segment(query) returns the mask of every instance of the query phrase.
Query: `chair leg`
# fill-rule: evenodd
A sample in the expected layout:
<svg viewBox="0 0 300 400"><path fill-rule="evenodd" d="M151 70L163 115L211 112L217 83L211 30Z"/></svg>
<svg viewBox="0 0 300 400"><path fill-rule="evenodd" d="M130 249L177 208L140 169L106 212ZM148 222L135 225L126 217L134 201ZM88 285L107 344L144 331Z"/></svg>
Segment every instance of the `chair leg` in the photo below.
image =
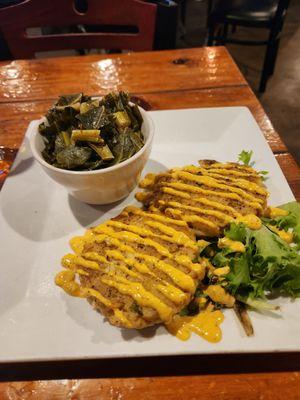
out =
<svg viewBox="0 0 300 400"><path fill-rule="evenodd" d="M228 33L228 25L229 24L225 23L222 31L221 44L224 45L226 44Z"/></svg>
<svg viewBox="0 0 300 400"><path fill-rule="evenodd" d="M263 68L260 81L259 92L263 93L265 91L268 79L270 77L272 69L274 65L274 58L273 60L274 52L274 48L276 41L273 36L271 31L268 42L264 60Z"/></svg>
<svg viewBox="0 0 300 400"><path fill-rule="evenodd" d="M187 3L186 5L187 0L181 0L181 19L183 26L185 26L186 20L186 13Z"/></svg>
<svg viewBox="0 0 300 400"><path fill-rule="evenodd" d="M270 72L270 75L273 75L274 72L277 59L278 50L280 42L280 41L279 37L275 42L273 50L272 59L272 64Z"/></svg>
<svg viewBox="0 0 300 400"><path fill-rule="evenodd" d="M207 46L213 46L214 44L214 34L215 28L213 23L210 23L208 27L208 31Z"/></svg>
<svg viewBox="0 0 300 400"><path fill-rule="evenodd" d="M206 24L206 28L209 29L210 22L209 24L209 22L212 9L213 5L213 0L207 0L207 13Z"/></svg>

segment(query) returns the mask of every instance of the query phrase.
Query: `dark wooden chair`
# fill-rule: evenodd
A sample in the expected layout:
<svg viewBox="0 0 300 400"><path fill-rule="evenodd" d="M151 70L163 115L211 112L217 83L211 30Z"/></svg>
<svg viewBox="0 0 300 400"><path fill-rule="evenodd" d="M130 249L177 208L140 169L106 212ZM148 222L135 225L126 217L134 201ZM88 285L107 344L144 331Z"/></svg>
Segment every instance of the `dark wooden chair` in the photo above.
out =
<svg viewBox="0 0 300 400"><path fill-rule="evenodd" d="M285 16L290 0L209 0L208 5L208 45L223 45L227 43L232 43L248 45L266 45L266 50L259 88L259 92L264 92L269 78L273 74L275 66L280 39L280 35L283 25ZM236 26L244 26L256 28L264 28L269 30L269 35L267 40L240 40L229 34L230 30L234 32Z"/></svg>
<svg viewBox="0 0 300 400"><path fill-rule="evenodd" d="M152 50L155 29L156 11L156 5L137 0L83 0L78 8L78 2L71 0L27 0L20 4L11 6L0 10L0 27L12 55L16 58L33 58L36 52L72 49L93 49L126 50L141 51ZM50 28L60 28L76 26L90 26L99 26L100 32L81 32L55 33L47 35L40 34L35 36L28 35L27 28Z"/></svg>

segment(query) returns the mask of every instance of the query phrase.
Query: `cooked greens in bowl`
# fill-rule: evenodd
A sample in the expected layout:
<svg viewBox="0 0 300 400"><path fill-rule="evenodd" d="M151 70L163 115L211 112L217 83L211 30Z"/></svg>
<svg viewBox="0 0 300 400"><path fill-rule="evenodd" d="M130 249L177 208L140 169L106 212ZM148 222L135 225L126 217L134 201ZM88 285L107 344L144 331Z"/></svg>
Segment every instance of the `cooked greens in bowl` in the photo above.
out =
<svg viewBox="0 0 300 400"><path fill-rule="evenodd" d="M39 132L43 137L45 145L42 155L46 162L58 168L79 171L85 171L103 169L117 164L130 158L144 146L144 139L141 129L143 118L137 105L130 103L128 94L124 92L110 93L101 99L96 99L81 93L61 96L51 109L47 112L45 121L39 125Z"/></svg>

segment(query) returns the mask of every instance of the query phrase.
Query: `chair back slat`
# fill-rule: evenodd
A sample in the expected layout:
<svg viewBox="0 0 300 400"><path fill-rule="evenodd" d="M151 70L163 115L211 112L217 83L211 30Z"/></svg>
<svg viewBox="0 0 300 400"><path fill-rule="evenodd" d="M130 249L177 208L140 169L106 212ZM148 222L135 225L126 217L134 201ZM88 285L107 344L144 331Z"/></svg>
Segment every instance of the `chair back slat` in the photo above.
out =
<svg viewBox="0 0 300 400"><path fill-rule="evenodd" d="M87 13L81 13L77 11L73 0L27 0L22 3L2 9L0 9L0 27L12 54L16 58L33 58L36 52L69 49L113 49L143 51L152 49L154 36L156 15L156 5L137 0L87 0ZM47 27L60 28L78 25L91 25L120 27L124 26L137 28L133 33L121 32L119 28L114 32L87 32L69 33L31 36L27 34L27 28Z"/></svg>

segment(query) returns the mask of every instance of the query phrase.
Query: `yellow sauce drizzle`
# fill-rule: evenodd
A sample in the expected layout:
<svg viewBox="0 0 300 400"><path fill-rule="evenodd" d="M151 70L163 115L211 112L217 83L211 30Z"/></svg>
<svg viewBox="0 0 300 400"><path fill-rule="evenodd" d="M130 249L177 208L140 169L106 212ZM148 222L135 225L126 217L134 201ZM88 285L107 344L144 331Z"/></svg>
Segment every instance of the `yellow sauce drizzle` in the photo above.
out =
<svg viewBox="0 0 300 400"><path fill-rule="evenodd" d="M170 256L168 249L154 241L154 240L147 238L143 238L139 236L138 235L128 231L124 231L116 232L112 229L106 225L100 225L93 230L98 233L103 233L108 236L109 236L133 243L135 243L152 247L159 253L164 256Z"/></svg>
<svg viewBox="0 0 300 400"><path fill-rule="evenodd" d="M244 171L248 171L250 173L257 175L257 173L252 169L253 168L248 166L230 162L226 163L226 164L218 162L216 162L214 163L206 166L202 166L202 168L214 169L215 168L222 168L231 171L236 169Z"/></svg>
<svg viewBox="0 0 300 400"><path fill-rule="evenodd" d="M169 284L165 283L164 284L160 284L155 287L170 300L174 303L176 304L180 304L187 300L187 295L179 289Z"/></svg>
<svg viewBox="0 0 300 400"><path fill-rule="evenodd" d="M106 223L107 226L117 227L116 228L129 231L143 237L152 237L161 239L172 243L181 244L185 246L190 248L195 249L195 244L188 236L181 232L178 232L171 228L169 229L160 223L149 221L145 221L145 224L164 232L172 236L160 235L156 234L149 230L133 225L129 225L122 223L118 221L113 221L111 220Z"/></svg>
<svg viewBox="0 0 300 400"><path fill-rule="evenodd" d="M85 236L77 236L72 238L69 243L70 243L70 245L75 254L79 255L82 253L83 249L84 246L87 241L93 237L93 233L91 230L87 230L87 232L83 235Z"/></svg>
<svg viewBox="0 0 300 400"><path fill-rule="evenodd" d="M133 267L139 272L143 274L148 274L152 276L154 276L154 275L146 265L142 263L139 263L133 259L129 259L124 257L124 262L126 262L129 266ZM126 253L133 254L135 252L133 248L127 245L122 244L119 240L111 238L110 243ZM107 239L104 235L99 235L101 236L96 236L94 240L95 240L96 243L101 243ZM85 255L88 254L92 254L90 253L86 253Z"/></svg>
<svg viewBox="0 0 300 400"><path fill-rule="evenodd" d="M156 175L152 173L149 173L140 181L139 186L142 188L146 188L152 185L155 181Z"/></svg>
<svg viewBox="0 0 300 400"><path fill-rule="evenodd" d="M197 240L197 244L200 250L201 251L205 249L206 247L210 245L210 242L206 241L207 240L199 239L201 240Z"/></svg>
<svg viewBox="0 0 300 400"><path fill-rule="evenodd" d="M272 225L268 224L268 228L275 233L283 240L289 244L293 242L294 238L293 232L288 232L280 229Z"/></svg>
<svg viewBox="0 0 300 400"><path fill-rule="evenodd" d="M63 270L58 273L55 278L55 282L57 286L61 287L66 293L72 296L79 297L86 297L84 292L82 288L75 280L76 275L74 271L70 270Z"/></svg>
<svg viewBox="0 0 300 400"><path fill-rule="evenodd" d="M173 335L174 335L179 339L185 341L189 339L192 333L194 333L206 340L213 343L216 343L220 341L222 337L222 332L220 328L220 324L224 321L224 316L221 311L211 311L210 309L206 309L195 316L189 317L188 316L182 317L178 315L174 316L171 322L166 325L167 330Z"/></svg>
<svg viewBox="0 0 300 400"><path fill-rule="evenodd" d="M211 170L215 171L219 171L221 175L233 175L243 177L254 177L259 178L259 176L256 171L250 168L246 173L244 169L239 169L237 170L234 165L230 165L229 163L225 164L218 163L220 164L216 165L218 164L196 166L192 165L184 167L183 170L193 173L197 174L200 172L206 172ZM245 172L240 172L243 171Z"/></svg>
<svg viewBox="0 0 300 400"><path fill-rule="evenodd" d="M82 237L78 236L80 237L76 236L78 237L73 237L70 241L70 245L75 254L81 255L79 254L81 254L83 250L84 244L85 243Z"/></svg>
<svg viewBox="0 0 300 400"><path fill-rule="evenodd" d="M205 175L210 176L216 179L224 180L226 181L227 180L231 182L229 186L233 185L250 191L256 193L263 195L267 195L267 191L257 184L248 180L240 178L225 176L223 174L215 172L205 171L204 173ZM222 170L217 170L220 171Z"/></svg>
<svg viewBox="0 0 300 400"><path fill-rule="evenodd" d="M267 213L270 218L275 218L280 216L284 216L288 215L288 211L278 208L270 206L269 206L267 210Z"/></svg>
<svg viewBox="0 0 300 400"><path fill-rule="evenodd" d="M127 328L132 328L133 326L131 322L127 319L125 315L122 311L118 309L114 309L114 314L117 319L122 322L123 326Z"/></svg>
<svg viewBox="0 0 300 400"><path fill-rule="evenodd" d="M203 292L206 294L215 302L222 304L223 304L227 307L232 308L235 302L235 298L225 291L225 289L220 285L211 285L207 287L207 289Z"/></svg>
<svg viewBox="0 0 300 400"><path fill-rule="evenodd" d="M135 195L136 200L143 203L147 201L149 197L149 193L145 192L137 192Z"/></svg>
<svg viewBox="0 0 300 400"><path fill-rule="evenodd" d="M222 276L227 275L230 271L230 267L228 266L223 266L225 267L216 268L213 270L213 274L217 276Z"/></svg>
<svg viewBox="0 0 300 400"><path fill-rule="evenodd" d="M235 187L220 183L216 179L206 176L202 176L194 175L190 173L182 171L177 171L171 175L175 178L179 177L180 178L190 181L202 184L206 186L218 189L221 189L239 194L242 197L253 202L264 204L264 200L256 197L249 193L244 190L244 185L239 186L239 184L236 185L239 187Z"/></svg>
<svg viewBox="0 0 300 400"><path fill-rule="evenodd" d="M60 286L66 293L72 296L79 297L83 297L83 298L91 296L92 297L96 297L100 302L109 307L112 307L112 303L97 291L93 289L89 288L84 288L79 285L75 280L76 276L74 271L69 270L65 270L60 272L56 275L55 280L56 285Z"/></svg>
<svg viewBox="0 0 300 400"><path fill-rule="evenodd" d="M186 294L179 289L167 283L168 282L163 282L162 284L154 285L159 291L176 304L180 304L187 299ZM155 276L149 269L145 264L139 263L136 260L125 258L122 253L117 250L106 250L106 256L122 261L128 265L134 267L139 271L142 271L142 273L147 273L155 277ZM101 262L110 263L106 258L94 252L84 253L83 257ZM114 263L114 266L124 272L125 274L134 278L139 278L141 275L133 271L122 265Z"/></svg>
<svg viewBox="0 0 300 400"><path fill-rule="evenodd" d="M262 210L262 205L255 201L249 201L245 199L243 199L240 195L236 193L226 192L222 192L206 189L201 188L196 186L184 183L178 182L164 182L164 185L170 187L181 190L186 191L193 193L197 193L205 195L209 195L226 199L236 200L254 209ZM210 201L203 198L198 198L204 201ZM215 202L215 203L220 204L220 203Z"/></svg>
<svg viewBox="0 0 300 400"><path fill-rule="evenodd" d="M234 252L241 252L241 253L245 252L245 247L243 243L239 241L234 241L226 237L225 237L218 239L218 247L221 248L228 248Z"/></svg>
<svg viewBox="0 0 300 400"><path fill-rule="evenodd" d="M199 223L205 225L213 230L219 231L218 230L219 228L217 224L211 221L197 215L186 215L182 214L181 218L185 221L189 223ZM168 208L171 210L173 209Z"/></svg>
<svg viewBox="0 0 300 400"><path fill-rule="evenodd" d="M262 224L262 222L260 218L253 214L247 214L249 215L242 216L237 218L236 221L237 222L243 223L251 229L253 230L257 230L261 228Z"/></svg>
<svg viewBox="0 0 300 400"><path fill-rule="evenodd" d="M115 276L116 280L111 280L106 278L102 278L102 282L109 286L117 289L120 293L128 295L132 297L139 305L154 308L158 313L162 321L166 322L170 320L172 313L172 309L164 303L158 298L144 288L141 283L137 282L132 282L125 279L124 280L120 277L116 277ZM121 283L116 281L117 280L121 281Z"/></svg>
<svg viewBox="0 0 300 400"><path fill-rule="evenodd" d="M162 215L155 214L151 214L143 211L137 208L132 206L127 206L124 211L127 211L137 215L143 216L152 219L154 219L163 223L173 224L176 225L186 227L187 225L182 221L175 220Z"/></svg>
<svg viewBox="0 0 300 400"><path fill-rule="evenodd" d="M90 296L93 297L97 298L101 303L108 307L113 307L113 305L108 299L103 296L102 296L100 292L91 288L84 288L85 294L86 292L86 297Z"/></svg>
<svg viewBox="0 0 300 400"><path fill-rule="evenodd" d="M165 193L175 196L180 197L186 199L190 199L191 197L190 195L184 192L181 192L172 188L168 187L162 187L162 191Z"/></svg>
<svg viewBox="0 0 300 400"><path fill-rule="evenodd" d="M166 282L162 282L161 284L153 284L154 287L162 293L169 299L176 304L180 304L187 299L186 294L179 289L171 285ZM142 263L138 263L137 261L130 259L124 257L121 253L116 250L107 250L105 254L110 255L117 259L124 261L127 265L135 267L138 270L145 272L145 271L158 279L149 269L146 265ZM125 267L122 268L126 268L125 272L129 275L133 277L139 277L139 275L134 272L129 270Z"/></svg>
<svg viewBox="0 0 300 400"><path fill-rule="evenodd" d="M100 268L97 262L87 260L80 256L77 256L73 254L68 254L63 257L61 262L62 264L65 268L73 268L77 266L78 265L87 268L95 270L99 270Z"/></svg>
<svg viewBox="0 0 300 400"><path fill-rule="evenodd" d="M138 253L135 253L135 256L142 259L152 267L158 268L169 276L180 288L185 289L189 291L193 291L195 286L193 279L189 275L184 273L178 269L160 260L153 256L150 256ZM97 243L102 239L103 241L109 236L113 238L119 239L131 242L135 242L147 245L153 246L159 253L172 259L176 259L168 251L167 249L153 241L149 239L143 239L136 235L129 232L117 232L110 230L107 226L103 226L96 227L95 230L106 233L101 237L96 238Z"/></svg>
<svg viewBox="0 0 300 400"><path fill-rule="evenodd" d="M182 265L189 269L197 274L198 279L202 279L204 276L205 272L205 268L203 264L204 263L200 263L192 262L190 258L191 257L189 257L185 255L175 255L174 260L180 265Z"/></svg>
<svg viewBox="0 0 300 400"><path fill-rule="evenodd" d="M233 218L224 213L220 212L221 211L203 209L203 208L185 205L182 204L177 202L171 201L170 202L166 202L167 205L173 207L173 208L177 208L189 211L194 211L198 213L215 217L227 223L233 222Z"/></svg>
<svg viewBox="0 0 300 400"><path fill-rule="evenodd" d="M210 200L205 198L201 198L201 197L199 198L195 198L193 199L195 202L203 204L211 207L214 209L225 211L229 212L231 214L235 217L238 217L242 215L233 208L233 207L219 203L215 201Z"/></svg>
<svg viewBox="0 0 300 400"><path fill-rule="evenodd" d="M220 211L207 209L183 204L178 202L172 201L159 201L161 205L166 205L171 213L176 209L180 209L189 211L204 215L211 216L223 221L226 224L234 221L234 218ZM251 229L256 230L261 228L262 223L259 217L254 214L250 214L243 216L235 211L235 221L243 223ZM193 214L194 219L188 218L181 212L181 218L188 222L192 222L207 223L207 219L203 220L198 219L199 215ZM227 211L231 211L231 207L227 207L220 204L218 208L223 209ZM210 225L211 229L217 229L217 225L214 226ZM198 198L194 198L193 201L197 202ZM178 192L172 189L173 193ZM168 188L162 188L165 189L170 189ZM201 197L199 200L201 201Z"/></svg>

